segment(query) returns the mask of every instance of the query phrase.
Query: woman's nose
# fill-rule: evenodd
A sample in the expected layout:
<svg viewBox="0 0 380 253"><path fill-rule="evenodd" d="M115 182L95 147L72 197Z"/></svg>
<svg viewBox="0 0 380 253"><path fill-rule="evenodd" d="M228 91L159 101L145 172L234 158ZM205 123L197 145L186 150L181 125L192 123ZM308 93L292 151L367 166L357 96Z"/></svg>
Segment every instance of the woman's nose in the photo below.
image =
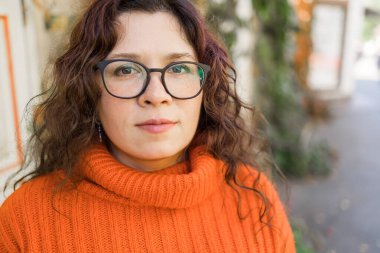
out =
<svg viewBox="0 0 380 253"><path fill-rule="evenodd" d="M149 105L157 106L163 104L169 104L172 102L173 98L166 91L161 79L161 73L150 73L150 79L148 84L147 85L146 89L143 94L138 97L137 99L139 103L140 104L144 106Z"/></svg>

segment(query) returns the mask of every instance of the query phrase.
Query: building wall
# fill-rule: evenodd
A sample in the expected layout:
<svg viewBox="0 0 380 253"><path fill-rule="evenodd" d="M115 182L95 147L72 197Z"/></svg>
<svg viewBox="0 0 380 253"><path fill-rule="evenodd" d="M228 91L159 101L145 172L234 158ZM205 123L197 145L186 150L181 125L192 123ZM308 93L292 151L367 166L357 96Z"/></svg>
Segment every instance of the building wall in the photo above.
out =
<svg viewBox="0 0 380 253"><path fill-rule="evenodd" d="M26 112L26 105L31 98L41 92L42 87L41 82L46 68L56 54L57 50L67 36L65 35L73 15L81 9L81 4L76 1L43 1L44 5L40 5L41 0L0 0L0 128L0 190L8 176L19 168L24 155L24 150L28 134L28 127L32 106ZM0 194L0 204L4 198L3 194ZM50 21L50 26L45 25ZM49 9L43 7L49 5Z"/></svg>
<svg viewBox="0 0 380 253"><path fill-rule="evenodd" d="M38 92L40 80L39 75L37 47L35 37L35 27L31 17L23 8L21 1L7 0L0 0L0 116L0 124L1 128L0 143L0 185L4 182L5 176L19 167L23 157L23 152L22 147L27 135L25 123L25 119L27 115L24 110L28 100Z"/></svg>

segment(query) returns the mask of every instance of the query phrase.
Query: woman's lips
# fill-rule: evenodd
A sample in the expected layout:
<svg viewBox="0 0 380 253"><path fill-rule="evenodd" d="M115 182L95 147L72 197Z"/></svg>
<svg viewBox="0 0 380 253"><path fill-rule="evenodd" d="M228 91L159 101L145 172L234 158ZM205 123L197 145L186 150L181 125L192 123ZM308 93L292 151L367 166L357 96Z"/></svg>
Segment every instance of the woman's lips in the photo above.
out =
<svg viewBox="0 0 380 253"><path fill-rule="evenodd" d="M168 130L176 124L174 123L170 124L166 124L152 125L139 125L138 127L148 132L153 133L160 133L164 132Z"/></svg>
<svg viewBox="0 0 380 253"><path fill-rule="evenodd" d="M171 128L177 124L178 123L167 119L151 119L144 122L136 124L137 127L151 133L161 133L167 131Z"/></svg>

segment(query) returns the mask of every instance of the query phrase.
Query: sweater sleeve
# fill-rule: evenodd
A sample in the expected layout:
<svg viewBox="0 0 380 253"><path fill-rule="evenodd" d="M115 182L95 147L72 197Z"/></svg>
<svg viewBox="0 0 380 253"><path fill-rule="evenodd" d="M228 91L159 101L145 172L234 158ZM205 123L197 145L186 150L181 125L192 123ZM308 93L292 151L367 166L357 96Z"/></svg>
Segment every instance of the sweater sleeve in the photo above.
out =
<svg viewBox="0 0 380 253"><path fill-rule="evenodd" d="M61 178L60 174L57 172L35 178L27 182L22 185L6 199L0 208L0 252L49 252L40 245L51 244L56 241L48 241L47 237L41 235L54 234L50 229L56 228L51 224L56 221L53 217L54 211L51 200L52 192Z"/></svg>
<svg viewBox="0 0 380 253"><path fill-rule="evenodd" d="M18 225L16 214L14 206L14 197L12 194L3 204L0 208L0 251L5 253L10 252L21 252L20 246L19 244L21 236L21 231Z"/></svg>

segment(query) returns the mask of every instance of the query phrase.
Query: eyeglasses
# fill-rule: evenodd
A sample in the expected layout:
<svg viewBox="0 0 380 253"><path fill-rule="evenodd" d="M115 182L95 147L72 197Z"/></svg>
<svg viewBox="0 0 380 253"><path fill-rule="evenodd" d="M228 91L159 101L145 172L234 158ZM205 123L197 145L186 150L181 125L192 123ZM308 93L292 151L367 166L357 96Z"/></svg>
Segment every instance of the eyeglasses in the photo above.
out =
<svg viewBox="0 0 380 253"><path fill-rule="evenodd" d="M143 94L149 85L150 77L150 73L155 72L161 72L161 80L165 90L168 94L177 99L190 99L199 95L204 85L207 74L210 70L210 66L196 62L186 61L173 62L162 68L148 68L142 64L135 61L124 59L114 59L110 60L105 60L98 63L96 67L100 70L104 86L108 93L116 98L127 99L135 98Z"/></svg>

